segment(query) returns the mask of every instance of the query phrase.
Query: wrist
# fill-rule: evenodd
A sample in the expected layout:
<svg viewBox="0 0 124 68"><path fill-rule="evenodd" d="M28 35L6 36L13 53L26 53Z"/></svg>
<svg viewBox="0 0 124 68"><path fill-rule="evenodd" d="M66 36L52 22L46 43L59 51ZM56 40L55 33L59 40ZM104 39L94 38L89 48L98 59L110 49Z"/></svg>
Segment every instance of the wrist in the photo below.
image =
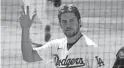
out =
<svg viewBox="0 0 124 68"><path fill-rule="evenodd" d="M30 28L22 28L22 30L26 30L27 31L28 30L29 32Z"/></svg>

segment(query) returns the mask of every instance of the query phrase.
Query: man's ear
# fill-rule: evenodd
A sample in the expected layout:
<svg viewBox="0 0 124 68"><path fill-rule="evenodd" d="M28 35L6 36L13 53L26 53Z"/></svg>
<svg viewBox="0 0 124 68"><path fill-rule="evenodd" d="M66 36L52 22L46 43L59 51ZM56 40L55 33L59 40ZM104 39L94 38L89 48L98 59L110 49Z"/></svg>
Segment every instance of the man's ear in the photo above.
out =
<svg viewBox="0 0 124 68"><path fill-rule="evenodd" d="M79 19L79 26L81 27L82 26L81 23L81 19Z"/></svg>
<svg viewBox="0 0 124 68"><path fill-rule="evenodd" d="M61 28L61 21L59 21L59 25Z"/></svg>

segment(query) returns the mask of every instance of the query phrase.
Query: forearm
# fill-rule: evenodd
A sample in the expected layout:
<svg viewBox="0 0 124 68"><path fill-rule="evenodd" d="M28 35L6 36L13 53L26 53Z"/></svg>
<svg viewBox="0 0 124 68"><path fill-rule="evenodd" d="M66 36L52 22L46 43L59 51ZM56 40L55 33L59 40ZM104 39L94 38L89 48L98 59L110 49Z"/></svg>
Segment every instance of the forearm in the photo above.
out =
<svg viewBox="0 0 124 68"><path fill-rule="evenodd" d="M20 11L21 16L19 18L20 25L22 29L22 34L21 38L22 36L21 43L21 47L22 51L23 59L28 62L33 62L41 60L40 56L38 55L37 51L33 50L32 45L31 47L31 42L29 38L29 34L30 36L29 31L31 26L33 22L36 15L37 14L32 14L34 15L30 18L29 10L29 6L26 6L26 10L25 12L25 8L22 4L21 9L22 7L22 11Z"/></svg>
<svg viewBox="0 0 124 68"><path fill-rule="evenodd" d="M27 28L22 28L22 35L21 46L23 58L25 61L32 61L33 59L33 49L31 45L31 41L29 39L29 30L31 29Z"/></svg>

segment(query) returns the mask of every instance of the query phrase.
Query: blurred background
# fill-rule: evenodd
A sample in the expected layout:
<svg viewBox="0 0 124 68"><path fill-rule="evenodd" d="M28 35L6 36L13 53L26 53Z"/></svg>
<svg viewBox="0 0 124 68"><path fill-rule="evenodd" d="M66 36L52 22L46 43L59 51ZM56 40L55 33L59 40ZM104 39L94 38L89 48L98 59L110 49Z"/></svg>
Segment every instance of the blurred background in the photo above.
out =
<svg viewBox="0 0 124 68"><path fill-rule="evenodd" d="M37 15L33 24L30 31L31 40L36 43L40 44L48 42L49 41L45 41L45 33L45 29L46 25L50 25L51 29L50 27L51 31L50 32L51 36L49 40L54 40L52 39L60 38L64 37L64 36L59 26L59 22L58 20L57 13L58 7L62 4L73 4L77 6L81 14L82 19L81 17L82 24L81 31L89 37L95 42L102 47L102 50L99 51L104 54L104 56L107 56L107 58L105 57L104 60L108 60L108 63L106 64L109 64L108 68L110 68L113 66L113 62L115 61L116 54L119 49L123 46L124 46L124 0L1 0L1 45L1 61L2 59L1 66L3 68L54 68L54 66L52 62L51 63L37 62L32 63L28 63L22 60L21 47L21 28L19 22L19 16L20 16L19 12L21 9L21 5L29 5L30 9L30 14L37 13ZM34 47L35 47L35 45L31 45Z"/></svg>

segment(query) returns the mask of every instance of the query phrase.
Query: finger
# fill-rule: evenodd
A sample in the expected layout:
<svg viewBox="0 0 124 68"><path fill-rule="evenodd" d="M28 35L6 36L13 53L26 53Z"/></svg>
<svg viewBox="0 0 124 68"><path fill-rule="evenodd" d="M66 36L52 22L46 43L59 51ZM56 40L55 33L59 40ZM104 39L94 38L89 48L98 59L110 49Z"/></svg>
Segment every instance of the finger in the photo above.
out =
<svg viewBox="0 0 124 68"><path fill-rule="evenodd" d="M19 16L18 20L19 19L20 22L23 18L22 17L22 16Z"/></svg>
<svg viewBox="0 0 124 68"><path fill-rule="evenodd" d="M21 16L24 15L23 11L20 11L20 14Z"/></svg>
<svg viewBox="0 0 124 68"><path fill-rule="evenodd" d="M24 5L21 6L24 16L25 14L25 12Z"/></svg>
<svg viewBox="0 0 124 68"><path fill-rule="evenodd" d="M20 11L20 14L19 19L21 20L23 15L24 15L22 11Z"/></svg>
<svg viewBox="0 0 124 68"><path fill-rule="evenodd" d="M32 20L33 22L36 15L35 13L32 17Z"/></svg>
<svg viewBox="0 0 124 68"><path fill-rule="evenodd" d="M27 6L27 14L29 17L29 6Z"/></svg>

